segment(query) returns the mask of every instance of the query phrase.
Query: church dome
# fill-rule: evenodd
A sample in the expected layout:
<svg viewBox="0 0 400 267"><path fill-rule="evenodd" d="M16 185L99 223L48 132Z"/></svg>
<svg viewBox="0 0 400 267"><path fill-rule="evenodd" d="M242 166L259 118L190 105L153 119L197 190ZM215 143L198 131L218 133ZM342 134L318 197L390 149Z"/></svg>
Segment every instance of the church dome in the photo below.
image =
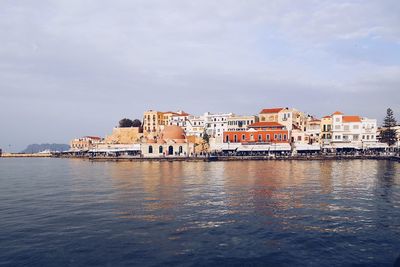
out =
<svg viewBox="0 0 400 267"><path fill-rule="evenodd" d="M169 125L171 126L166 126L162 132L161 137L162 139L167 140L175 140L186 139L186 137L184 131L181 127L174 125Z"/></svg>

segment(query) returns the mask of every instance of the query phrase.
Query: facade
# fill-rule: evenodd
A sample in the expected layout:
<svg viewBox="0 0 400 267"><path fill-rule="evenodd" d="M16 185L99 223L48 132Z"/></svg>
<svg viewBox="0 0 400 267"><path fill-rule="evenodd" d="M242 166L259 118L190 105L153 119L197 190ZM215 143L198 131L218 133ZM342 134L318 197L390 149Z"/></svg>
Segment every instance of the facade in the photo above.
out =
<svg viewBox="0 0 400 267"><path fill-rule="evenodd" d="M205 123L204 116L197 116L189 115L186 124L186 132L187 136L190 136L203 137L203 135L205 131Z"/></svg>
<svg viewBox="0 0 400 267"><path fill-rule="evenodd" d="M188 157L194 153L194 143L189 142L187 138L184 131L181 127L174 125L165 126L165 128L161 133L159 138L150 138L145 142L141 144L141 155L145 157Z"/></svg>
<svg viewBox="0 0 400 267"><path fill-rule="evenodd" d="M213 114L209 112L208 112L204 114L204 127L206 132L211 138L215 138L215 142L218 143L222 143L222 141L223 133L227 131L228 127L228 118L232 117L235 115L232 113L223 113Z"/></svg>
<svg viewBox="0 0 400 267"><path fill-rule="evenodd" d="M320 143L323 144L330 144L332 137L332 117L330 116L326 116L321 119L321 125L320 123L321 130L320 128L321 134Z"/></svg>
<svg viewBox="0 0 400 267"><path fill-rule="evenodd" d="M145 136L150 135L157 136L161 131L164 124L164 119L163 112L151 110L144 112L143 119L143 132Z"/></svg>
<svg viewBox="0 0 400 267"><path fill-rule="evenodd" d="M205 123L204 116L196 116L190 115L187 120L186 123L186 135L189 136L203 137L203 135L205 131Z"/></svg>
<svg viewBox="0 0 400 267"><path fill-rule="evenodd" d="M142 137L144 133L141 133L141 129L138 127L129 127L123 128L119 127L115 127L113 130L112 134L106 137L104 141L104 143L109 144L129 144L138 143Z"/></svg>
<svg viewBox="0 0 400 267"><path fill-rule="evenodd" d="M260 130L250 129L249 130L239 131L234 131L224 132L224 143L289 143L289 135L287 130L279 129L264 129Z"/></svg>
<svg viewBox="0 0 400 267"><path fill-rule="evenodd" d="M334 112L332 116L331 144L336 144L337 147L341 147L340 144L351 144L351 146L360 149L372 143L376 143L377 121L374 119L363 118L357 115L353 116L347 116L340 112Z"/></svg>
<svg viewBox="0 0 400 267"><path fill-rule="evenodd" d="M309 117L306 122L305 132L305 136L308 137L308 143L310 144L319 143L321 134L321 120L316 119L312 117Z"/></svg>
<svg viewBox="0 0 400 267"><path fill-rule="evenodd" d="M304 130L307 118L304 113L292 108L272 108L268 109L264 109L260 111L259 116L259 122L277 122L285 126L287 130L291 130L295 127L301 130Z"/></svg>
<svg viewBox="0 0 400 267"><path fill-rule="evenodd" d="M233 116L227 118L227 131L243 131L248 129L248 126L256 122L258 122L258 118L255 116Z"/></svg>
<svg viewBox="0 0 400 267"><path fill-rule="evenodd" d="M95 148L100 144L101 144L103 139L101 137L91 136L85 136L85 137L73 139L70 143L70 150L73 151L87 151L91 149Z"/></svg>
<svg viewBox="0 0 400 267"><path fill-rule="evenodd" d="M259 121L262 122L278 122L279 112L283 110L285 108L267 108L269 109L264 109L260 111L259 116Z"/></svg>
<svg viewBox="0 0 400 267"><path fill-rule="evenodd" d="M179 112L175 113L171 116L169 118L167 125L175 125L183 128L186 133L187 127L187 122L190 115L188 113L181 111L177 111Z"/></svg>

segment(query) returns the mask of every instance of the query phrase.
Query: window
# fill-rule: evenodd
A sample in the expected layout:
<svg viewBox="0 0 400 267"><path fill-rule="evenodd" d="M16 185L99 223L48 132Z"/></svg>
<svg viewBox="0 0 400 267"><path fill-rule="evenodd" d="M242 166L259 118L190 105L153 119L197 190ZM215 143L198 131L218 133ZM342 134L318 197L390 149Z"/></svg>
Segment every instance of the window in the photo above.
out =
<svg viewBox="0 0 400 267"><path fill-rule="evenodd" d="M266 134L266 140L269 141L270 139L270 135L268 134Z"/></svg>
<svg viewBox="0 0 400 267"><path fill-rule="evenodd" d="M258 136L258 141L262 141L262 135L260 133Z"/></svg>
<svg viewBox="0 0 400 267"><path fill-rule="evenodd" d="M181 146L179 146L179 154L182 154L183 152L183 147Z"/></svg>
<svg viewBox="0 0 400 267"><path fill-rule="evenodd" d="M340 129L340 125L335 125L335 129L338 130Z"/></svg>
<svg viewBox="0 0 400 267"><path fill-rule="evenodd" d="M153 152L153 147L151 146L149 146L148 151L149 154L152 154Z"/></svg>
<svg viewBox="0 0 400 267"><path fill-rule="evenodd" d="M237 135L235 133L234 137L234 141L236 144L237 140Z"/></svg>
<svg viewBox="0 0 400 267"><path fill-rule="evenodd" d="M336 122L340 122L340 118L336 118L335 120Z"/></svg>
<svg viewBox="0 0 400 267"><path fill-rule="evenodd" d="M349 131L349 125L345 125L344 128L345 131Z"/></svg>
<svg viewBox="0 0 400 267"><path fill-rule="evenodd" d="M285 133L283 136L283 140L285 140L286 142L287 138L286 134Z"/></svg>
<svg viewBox="0 0 400 267"><path fill-rule="evenodd" d="M300 137L299 135L297 138L298 141L301 141L302 139L301 135Z"/></svg>
<svg viewBox="0 0 400 267"><path fill-rule="evenodd" d="M359 125L353 125L353 129L359 129Z"/></svg>
<svg viewBox="0 0 400 267"><path fill-rule="evenodd" d="M229 135L226 135L225 137L225 141L228 142L229 142Z"/></svg>
<svg viewBox="0 0 400 267"><path fill-rule="evenodd" d="M246 135L244 134L243 133L242 138L243 141L246 140Z"/></svg>
<svg viewBox="0 0 400 267"><path fill-rule="evenodd" d="M159 153L162 154L163 152L163 147L161 146L159 146Z"/></svg>

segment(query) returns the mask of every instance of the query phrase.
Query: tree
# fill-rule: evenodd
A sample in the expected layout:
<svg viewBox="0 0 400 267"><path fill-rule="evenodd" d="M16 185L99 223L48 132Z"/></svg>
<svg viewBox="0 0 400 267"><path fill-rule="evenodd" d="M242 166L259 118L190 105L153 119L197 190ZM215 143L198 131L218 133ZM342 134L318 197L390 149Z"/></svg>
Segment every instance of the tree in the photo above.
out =
<svg viewBox="0 0 400 267"><path fill-rule="evenodd" d="M135 119L134 121L133 119L132 126L133 127L141 127L142 125L141 121L139 119Z"/></svg>
<svg viewBox="0 0 400 267"><path fill-rule="evenodd" d="M392 128L396 126L396 120L394 116L393 112L391 108L389 108L388 107L386 116L384 119L383 128L380 135L381 142L387 143L390 146L396 143L396 130Z"/></svg>
<svg viewBox="0 0 400 267"><path fill-rule="evenodd" d="M119 127L122 128L133 127L133 121L127 118L123 118L125 119L121 119L119 122Z"/></svg>
<svg viewBox="0 0 400 267"><path fill-rule="evenodd" d="M208 134L204 131L203 137L203 141L208 144L209 144L209 138L210 138Z"/></svg>

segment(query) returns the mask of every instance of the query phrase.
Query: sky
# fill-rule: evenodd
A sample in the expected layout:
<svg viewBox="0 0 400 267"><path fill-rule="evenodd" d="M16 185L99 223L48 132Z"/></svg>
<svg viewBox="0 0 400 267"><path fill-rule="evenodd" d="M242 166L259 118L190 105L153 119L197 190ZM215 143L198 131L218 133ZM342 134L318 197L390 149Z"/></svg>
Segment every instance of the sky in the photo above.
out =
<svg viewBox="0 0 400 267"><path fill-rule="evenodd" d="M318 117L328 115L338 110L350 115L359 115L382 120L389 106L400 121L400 0L326 1L322 0L280 1L270 0L112 0L60 0L48 1L0 0L0 148L18 152L31 143L67 143L73 138L88 135L104 136L111 133L113 127L124 117L141 119L144 111L149 109L165 111L180 110L197 115L207 112L232 112L243 115L256 115L262 108L281 107L292 107Z"/></svg>

